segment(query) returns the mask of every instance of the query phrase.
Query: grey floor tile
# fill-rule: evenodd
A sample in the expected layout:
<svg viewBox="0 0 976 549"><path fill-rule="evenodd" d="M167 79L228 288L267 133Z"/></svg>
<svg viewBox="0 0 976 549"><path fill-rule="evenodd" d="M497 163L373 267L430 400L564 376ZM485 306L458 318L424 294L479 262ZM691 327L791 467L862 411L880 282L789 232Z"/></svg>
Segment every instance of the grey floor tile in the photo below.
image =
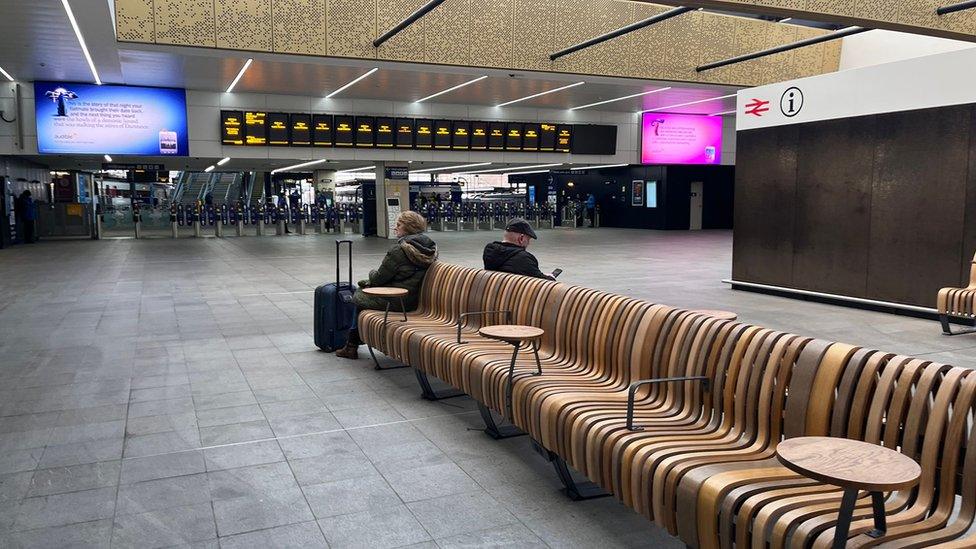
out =
<svg viewBox="0 0 976 549"><path fill-rule="evenodd" d="M44 452L44 448L32 448L32 449L9 451L0 452L0 474L4 474L32 470L36 468Z"/></svg>
<svg viewBox="0 0 976 549"><path fill-rule="evenodd" d="M175 507L191 505L210 501L211 497L207 478L205 474L198 474L164 478L129 484L122 484L119 488L117 499L116 510L116 515L135 514Z"/></svg>
<svg viewBox="0 0 976 549"><path fill-rule="evenodd" d="M136 436L168 432L168 431L185 432L192 432L197 430L196 414L188 413L181 414L170 414L158 416L133 417L128 419L126 423L126 436Z"/></svg>
<svg viewBox="0 0 976 549"><path fill-rule="evenodd" d="M95 521L10 533L3 545L12 549L27 548L86 548L98 549L110 546L112 534L112 519L103 519Z"/></svg>
<svg viewBox="0 0 976 549"><path fill-rule="evenodd" d="M274 434L266 420L260 420L248 422L200 428L200 444L205 447L259 440L273 438Z"/></svg>
<svg viewBox="0 0 976 549"><path fill-rule="evenodd" d="M122 458L123 444L123 439L105 439L93 441L46 447L38 466L40 468L60 467L105 461L118 460Z"/></svg>
<svg viewBox="0 0 976 549"><path fill-rule="evenodd" d="M279 439L279 443L286 457L290 460L327 455L346 454L361 454L360 448L345 431L334 432L285 438Z"/></svg>
<svg viewBox="0 0 976 549"><path fill-rule="evenodd" d="M403 471L414 468L442 464L452 462L433 442L425 441L412 442L387 446L372 446L364 452L378 470L382 473L398 471Z"/></svg>
<svg viewBox="0 0 976 549"><path fill-rule="evenodd" d="M197 411L226 407L243 406L257 403L253 392L249 389L241 391L233 392L228 392L206 395L195 395L193 398L194 405Z"/></svg>
<svg viewBox="0 0 976 549"><path fill-rule="evenodd" d="M303 486L345 479L369 476L378 473L366 456L360 453L336 454L290 460L289 463L299 484Z"/></svg>
<svg viewBox="0 0 976 549"><path fill-rule="evenodd" d="M318 521L331 548L401 547L430 540L430 535L405 507L397 506L326 518Z"/></svg>
<svg viewBox="0 0 976 549"><path fill-rule="evenodd" d="M196 431L184 430L182 431L170 431L145 435L126 437L124 447L124 458L130 458L143 457L169 453L193 450L199 448L202 443Z"/></svg>
<svg viewBox="0 0 976 549"><path fill-rule="evenodd" d="M216 538L214 518L210 502L188 506L171 508L139 514L116 516L112 539L112 547L152 548L186 544Z"/></svg>
<svg viewBox="0 0 976 549"><path fill-rule="evenodd" d="M248 496L214 501L213 506L220 537L312 520L313 516L302 492L297 488L276 490L261 496Z"/></svg>
<svg viewBox="0 0 976 549"><path fill-rule="evenodd" d="M406 505L417 519L435 539L488 529L514 523L518 520L500 504L483 491L453 495L410 503Z"/></svg>
<svg viewBox="0 0 976 549"><path fill-rule="evenodd" d="M116 488L101 488L92 490L45 496L24 499L20 504L14 528L18 530L33 529L77 523L109 518L114 514Z"/></svg>
<svg viewBox="0 0 976 549"><path fill-rule="evenodd" d="M196 414L197 418L197 424L201 427L207 427L240 423L263 420L266 419L261 409L257 404L231 407L217 408L206 410L198 410Z"/></svg>
<svg viewBox="0 0 976 549"><path fill-rule="evenodd" d="M180 476L205 472L206 466L203 451L186 451L132 459L125 459L122 463L121 481L123 484L176 476Z"/></svg>
<svg viewBox="0 0 976 549"><path fill-rule="evenodd" d="M341 427L333 415L327 411L317 412L317 413L270 419L269 422L276 436L283 437L330 431L341 429Z"/></svg>
<svg viewBox="0 0 976 549"><path fill-rule="evenodd" d="M460 468L455 463L443 463L424 467L387 471L384 475L387 480L404 502L410 502L424 500L454 494L459 494L479 490L480 486Z"/></svg>
<svg viewBox="0 0 976 549"><path fill-rule="evenodd" d="M302 398L294 400L278 400L262 403L261 406L266 417L271 420L304 415L320 412L329 412L318 398L313 396L309 398Z"/></svg>
<svg viewBox="0 0 976 549"><path fill-rule="evenodd" d="M334 411L334 415L343 428L353 428L403 421L405 418L392 407L387 406L385 407L378 407L352 408Z"/></svg>
<svg viewBox="0 0 976 549"><path fill-rule="evenodd" d="M263 404L265 403L304 399L316 397L315 393L305 384L299 385L258 389L254 390L254 394L258 402Z"/></svg>
<svg viewBox="0 0 976 549"><path fill-rule="evenodd" d="M270 440L268 441L250 442L212 448L208 448L204 452L208 471L212 471L278 462L286 460L276 440Z"/></svg>
<svg viewBox="0 0 976 549"><path fill-rule="evenodd" d="M216 500L237 498L247 496L261 496L281 490L292 489L297 489L298 485L290 467L283 462L210 472L207 474L212 498Z"/></svg>
<svg viewBox="0 0 976 549"><path fill-rule="evenodd" d="M185 384L150 388L144 389L133 389L130 393L130 403L161 400L166 400L189 397L191 396L189 383Z"/></svg>
<svg viewBox="0 0 976 549"><path fill-rule="evenodd" d="M111 461L35 470L27 497L41 496L86 490L118 485L120 466L120 461Z"/></svg>
<svg viewBox="0 0 976 549"><path fill-rule="evenodd" d="M131 403L128 408L128 418L138 417L155 416L177 414L194 413L193 399L189 397L173 399Z"/></svg>
<svg viewBox="0 0 976 549"><path fill-rule="evenodd" d="M258 548L279 549L319 549L328 546L317 523L313 521L286 525L248 533L221 537L220 542L221 549L254 549Z"/></svg>
<svg viewBox="0 0 976 549"><path fill-rule="evenodd" d="M317 518L321 518L370 510L402 505L402 501L384 479L378 475L354 478L306 486L302 488L313 512Z"/></svg>
<svg viewBox="0 0 976 549"><path fill-rule="evenodd" d="M549 547L542 540L522 524L518 523L443 538L436 540L437 546L443 549L457 549L477 547L511 547L541 549Z"/></svg>

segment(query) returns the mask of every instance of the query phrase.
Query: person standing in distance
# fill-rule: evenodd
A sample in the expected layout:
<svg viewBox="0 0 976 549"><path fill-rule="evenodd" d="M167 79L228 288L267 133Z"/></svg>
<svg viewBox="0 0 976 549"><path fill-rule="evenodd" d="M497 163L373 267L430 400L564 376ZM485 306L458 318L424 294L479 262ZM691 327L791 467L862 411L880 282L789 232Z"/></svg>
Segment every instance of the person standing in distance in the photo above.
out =
<svg viewBox="0 0 976 549"><path fill-rule="evenodd" d="M498 271L551 280L555 280L554 276L541 272L536 257L526 250L532 239L537 239L537 235L525 219L514 218L507 223L502 241L492 242L486 245L483 253L484 269L492 271Z"/></svg>

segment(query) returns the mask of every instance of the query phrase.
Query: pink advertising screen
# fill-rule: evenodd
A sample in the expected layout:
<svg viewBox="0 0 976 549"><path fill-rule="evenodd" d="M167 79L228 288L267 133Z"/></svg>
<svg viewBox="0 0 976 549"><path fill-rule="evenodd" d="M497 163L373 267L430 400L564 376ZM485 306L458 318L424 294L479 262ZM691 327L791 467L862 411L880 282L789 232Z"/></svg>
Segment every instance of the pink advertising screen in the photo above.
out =
<svg viewBox="0 0 976 549"><path fill-rule="evenodd" d="M641 131L641 163L646 164L721 164L722 129L723 120L720 116L693 115L647 112L642 114Z"/></svg>

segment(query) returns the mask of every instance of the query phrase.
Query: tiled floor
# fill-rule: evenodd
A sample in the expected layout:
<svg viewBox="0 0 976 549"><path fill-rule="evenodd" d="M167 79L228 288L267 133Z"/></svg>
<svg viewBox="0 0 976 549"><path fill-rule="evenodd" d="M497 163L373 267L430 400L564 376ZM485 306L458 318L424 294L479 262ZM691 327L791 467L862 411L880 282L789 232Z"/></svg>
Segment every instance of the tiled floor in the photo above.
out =
<svg viewBox="0 0 976 549"><path fill-rule="evenodd" d="M311 288L335 275L333 237L50 242L0 251L0 546L193 547L367 547L422 546L681 547L680 542L609 498L573 504L560 494L554 474L523 438L494 442L478 431L481 422L469 398L433 403L421 400L410 370L374 371L367 359L346 362L315 350L311 338ZM536 249L544 268L564 268L563 280L675 305L732 309L746 322L976 367L976 336L941 337L937 323L729 290L720 280L729 276L732 236L727 232L683 233L583 229L542 232ZM487 233L436 234L442 259L477 266ZM377 264L388 242L356 239L356 277Z"/></svg>

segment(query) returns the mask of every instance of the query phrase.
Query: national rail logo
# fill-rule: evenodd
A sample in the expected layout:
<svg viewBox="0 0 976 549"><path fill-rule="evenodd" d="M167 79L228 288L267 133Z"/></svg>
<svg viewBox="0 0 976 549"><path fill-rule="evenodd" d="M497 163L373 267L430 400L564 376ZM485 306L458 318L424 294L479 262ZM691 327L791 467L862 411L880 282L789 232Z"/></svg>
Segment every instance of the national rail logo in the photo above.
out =
<svg viewBox="0 0 976 549"><path fill-rule="evenodd" d="M770 101L753 98L750 102L746 104L744 113L760 117L766 112L770 110L769 105Z"/></svg>

